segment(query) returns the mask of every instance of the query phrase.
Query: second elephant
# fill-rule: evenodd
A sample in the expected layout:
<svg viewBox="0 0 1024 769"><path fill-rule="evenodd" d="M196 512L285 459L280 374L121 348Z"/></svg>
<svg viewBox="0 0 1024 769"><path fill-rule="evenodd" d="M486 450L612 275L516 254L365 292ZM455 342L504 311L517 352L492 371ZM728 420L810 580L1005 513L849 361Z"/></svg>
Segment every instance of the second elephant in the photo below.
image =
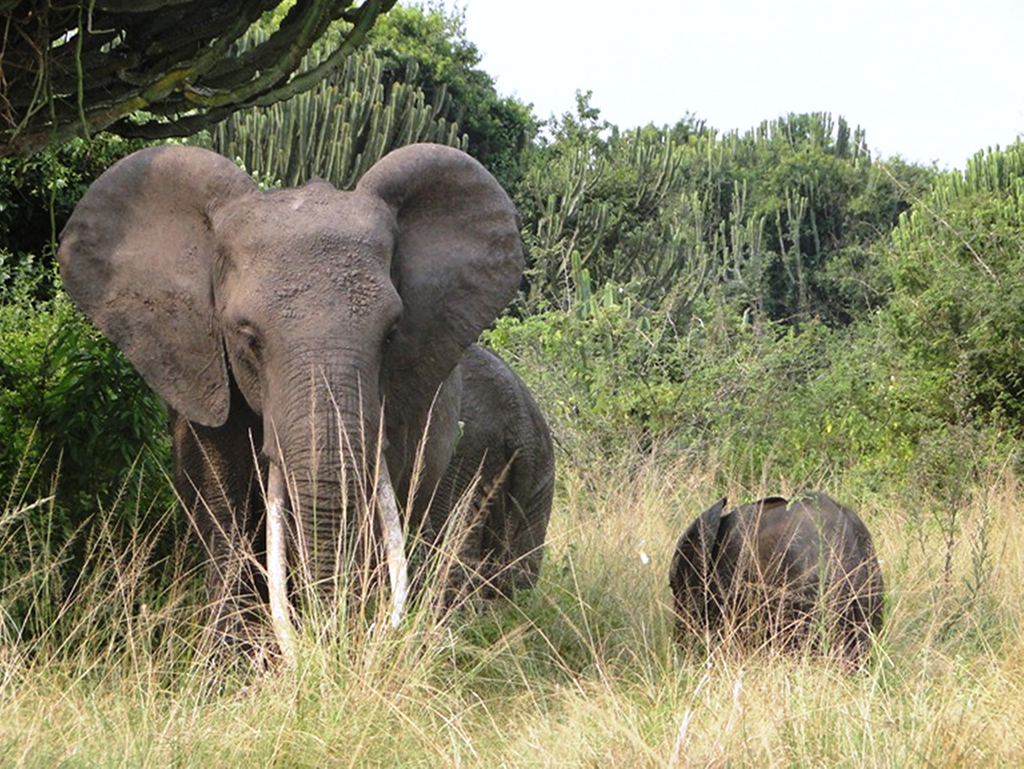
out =
<svg viewBox="0 0 1024 769"><path fill-rule="evenodd" d="M852 664L861 661L869 648L871 635L879 631L882 623L883 580L871 537L858 515L821 492L809 492L790 499L770 497L726 511L728 501L724 497L695 519L678 540L668 576L674 599L678 635L713 633L728 628L758 642L777 642L794 649L811 640L819 647L822 640Z"/></svg>

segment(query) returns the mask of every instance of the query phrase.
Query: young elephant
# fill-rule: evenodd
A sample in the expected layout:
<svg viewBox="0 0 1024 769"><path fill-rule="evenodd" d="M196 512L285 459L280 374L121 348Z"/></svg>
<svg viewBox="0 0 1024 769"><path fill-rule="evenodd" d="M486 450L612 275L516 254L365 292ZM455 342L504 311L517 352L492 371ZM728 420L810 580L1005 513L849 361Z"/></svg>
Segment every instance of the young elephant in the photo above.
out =
<svg viewBox="0 0 1024 769"><path fill-rule="evenodd" d="M881 629L883 580L869 532L857 514L817 491L792 498L771 497L724 512L728 500L723 497L691 524L676 544L669 575L680 641L686 632L706 633L729 627L738 631L743 639L780 644L785 648L798 648L809 640L819 650L821 641L851 663L858 663L868 651L871 633Z"/></svg>

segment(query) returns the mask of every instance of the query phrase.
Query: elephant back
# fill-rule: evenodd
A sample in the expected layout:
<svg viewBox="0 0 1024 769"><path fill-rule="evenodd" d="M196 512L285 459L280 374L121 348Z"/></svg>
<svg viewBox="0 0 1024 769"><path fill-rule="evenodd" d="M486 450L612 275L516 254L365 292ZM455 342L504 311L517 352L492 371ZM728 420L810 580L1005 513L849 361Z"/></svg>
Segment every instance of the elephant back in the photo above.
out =
<svg viewBox="0 0 1024 769"><path fill-rule="evenodd" d="M673 558L671 584L675 601L678 636L683 637L693 615L702 617L705 627L791 648L801 646L822 628L846 660L861 659L870 645L870 634L881 629L883 584L881 572L869 532L858 515L821 492L808 492L791 498L769 497L723 512L724 500L697 518L680 540ZM694 556L693 551L702 547L705 552Z"/></svg>

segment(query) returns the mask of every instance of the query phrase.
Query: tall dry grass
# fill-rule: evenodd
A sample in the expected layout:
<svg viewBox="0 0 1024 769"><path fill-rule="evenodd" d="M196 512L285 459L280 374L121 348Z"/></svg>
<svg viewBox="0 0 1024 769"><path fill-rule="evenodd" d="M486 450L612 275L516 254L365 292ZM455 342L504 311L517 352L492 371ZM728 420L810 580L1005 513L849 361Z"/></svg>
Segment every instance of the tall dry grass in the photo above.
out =
<svg viewBox="0 0 1024 769"><path fill-rule="evenodd" d="M399 629L381 632L372 617L340 633L320 634L314 616L299 635L296 666L264 669L212 659L203 652L201 571L184 546L153 567L154 532L139 532L127 550L102 535L90 541L86 570L66 595L47 584L63 557L46 549L45 532L25 532L24 501L11 496L0 518L0 559L28 565L3 571L0 602L0 765L176 765L603 766L784 765L1019 765L1024 759L1024 543L1021 484L1009 469L984 479L952 510L922 494L844 488L838 479L823 489L860 512L875 538L887 585L887 621L866 670L850 674L818 659L745 652L729 639L677 648L673 642L667 574L672 547L685 525L723 492L736 501L795 491L766 467L762 486L721 488L727 469L653 453L579 467L563 457L542 582L515 602L472 602L450 616L415 606ZM28 623L15 622L27 605L36 612Z"/></svg>

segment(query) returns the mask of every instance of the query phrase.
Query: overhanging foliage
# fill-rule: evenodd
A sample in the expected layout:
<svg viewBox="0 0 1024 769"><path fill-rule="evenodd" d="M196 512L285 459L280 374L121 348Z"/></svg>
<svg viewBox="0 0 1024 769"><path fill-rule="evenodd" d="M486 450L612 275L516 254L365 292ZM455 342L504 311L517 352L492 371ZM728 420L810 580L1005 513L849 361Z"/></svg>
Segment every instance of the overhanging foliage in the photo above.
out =
<svg viewBox="0 0 1024 769"><path fill-rule="evenodd" d="M0 155L31 152L75 136L109 130L127 137L157 138L188 135L225 118L240 107L268 105L307 90L335 68L361 42L378 16L391 8L396 0L297 0L293 4L288 0L96 0L57 4L42 0L0 0L3 21L0 37ZM299 72L304 54L338 20L345 23L337 47L314 68ZM270 10L283 18L273 33L263 43L240 52L235 43Z"/></svg>

